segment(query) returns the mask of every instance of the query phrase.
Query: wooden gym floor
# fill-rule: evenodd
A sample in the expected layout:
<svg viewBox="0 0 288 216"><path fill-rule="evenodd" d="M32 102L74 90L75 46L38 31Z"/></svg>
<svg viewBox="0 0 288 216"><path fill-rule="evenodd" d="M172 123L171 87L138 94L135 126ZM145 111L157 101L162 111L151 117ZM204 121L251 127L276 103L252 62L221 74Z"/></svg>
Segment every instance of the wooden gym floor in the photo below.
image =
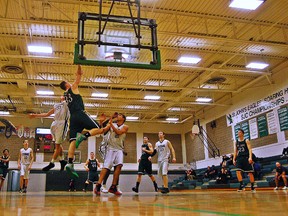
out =
<svg viewBox="0 0 288 216"><path fill-rule="evenodd" d="M179 215L183 216L198 215L204 216L209 215L240 215L288 215L288 196L287 191L275 191L271 190L259 191L252 193L248 190L244 192L238 192L234 190L225 191L215 190L195 190L187 192L171 192L165 196L160 193L146 192L140 192L138 195L129 191L120 196L115 196L111 194L104 194L99 197L92 194L92 192L29 192L26 194L20 194L17 192L0 192L1 216L9 216L18 215L16 216L31 215L44 216L48 215L55 216L59 215L63 216L94 215L107 215L111 216L126 215L145 215L154 216Z"/></svg>

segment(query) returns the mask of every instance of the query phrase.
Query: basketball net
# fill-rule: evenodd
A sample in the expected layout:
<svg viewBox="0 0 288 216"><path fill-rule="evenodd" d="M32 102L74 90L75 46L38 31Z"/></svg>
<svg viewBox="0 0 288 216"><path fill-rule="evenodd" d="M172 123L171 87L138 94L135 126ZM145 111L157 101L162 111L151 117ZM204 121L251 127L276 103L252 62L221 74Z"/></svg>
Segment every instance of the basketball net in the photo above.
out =
<svg viewBox="0 0 288 216"><path fill-rule="evenodd" d="M108 76L119 77L121 74L121 68L115 67L108 67Z"/></svg>

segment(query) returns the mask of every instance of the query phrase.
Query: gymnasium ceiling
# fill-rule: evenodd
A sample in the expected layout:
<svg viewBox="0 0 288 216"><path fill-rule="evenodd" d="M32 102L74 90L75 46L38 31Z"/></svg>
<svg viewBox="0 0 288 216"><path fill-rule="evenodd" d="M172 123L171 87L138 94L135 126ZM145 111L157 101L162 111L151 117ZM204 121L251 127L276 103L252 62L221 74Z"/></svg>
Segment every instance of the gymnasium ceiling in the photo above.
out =
<svg viewBox="0 0 288 216"><path fill-rule="evenodd" d="M167 122L166 117L174 117L179 118L178 124L197 118L205 118L205 112L218 106L227 107L231 106L231 98L251 87L273 84L272 74L281 73L288 60L288 0L268 0L254 11L229 8L229 0L141 0L141 17L146 18L156 19L158 26L158 44L161 52L162 64L162 70L145 70L121 68L120 74L116 75L109 73L107 67L82 66L84 73L79 89L82 95L88 112L94 115L102 113L122 112L129 116L137 116L140 122ZM98 13L99 9L98 0L0 0L0 67L11 64L19 67L11 67L9 72L0 71L0 110L11 109L13 103L16 108L16 112L10 112L14 115L22 116L30 112L48 112L64 92L59 88L59 83L63 80L73 81L77 67L73 64L74 50L74 45L77 40L77 20L79 11L85 12ZM27 46L36 43L51 44L54 53L48 54L28 53ZM177 58L184 55L198 56L202 59L197 65L184 65L177 62ZM248 69L244 66L251 61L259 61L268 63L269 67L263 70ZM113 14L129 15L127 4L118 2L114 7ZM36 90L54 90L54 96L40 96L36 94ZM121 36L123 31L119 25L109 31L110 35ZM109 94L108 98L95 98L90 95L94 92L105 92ZM202 103L196 102L197 97L209 97L213 99L211 103ZM146 94L162 96L159 100L144 100ZM107 13L112 1L103 1L103 13ZM98 27L90 25L84 31L96 33ZM148 31L142 33L144 42ZM24 70L19 74L15 74L19 68Z"/></svg>

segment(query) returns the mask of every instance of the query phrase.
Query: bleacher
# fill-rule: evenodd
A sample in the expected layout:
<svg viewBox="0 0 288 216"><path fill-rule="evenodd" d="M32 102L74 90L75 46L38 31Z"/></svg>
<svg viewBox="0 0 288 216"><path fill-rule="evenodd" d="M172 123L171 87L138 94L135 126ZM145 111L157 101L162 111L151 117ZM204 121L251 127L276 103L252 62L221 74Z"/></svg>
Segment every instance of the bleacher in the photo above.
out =
<svg viewBox="0 0 288 216"><path fill-rule="evenodd" d="M237 188L239 187L239 183L237 179L236 173L236 169L234 165L230 165L229 168L231 172L231 179L228 184L217 184L215 180L204 179L204 173L206 170L206 168L196 169L197 179L193 180L185 180L184 171L182 176L172 182L169 182L169 188L173 190L180 190L203 189L222 189ZM255 179L255 186L258 188L262 188L275 187L274 176L275 178L275 163L280 162L288 171L288 157L283 158L279 155L275 156L264 158L258 158L258 162L261 166L261 179ZM250 183L248 175L243 174L243 181L246 187L250 187ZM215 166L220 172L220 166ZM288 175L285 176L288 178Z"/></svg>

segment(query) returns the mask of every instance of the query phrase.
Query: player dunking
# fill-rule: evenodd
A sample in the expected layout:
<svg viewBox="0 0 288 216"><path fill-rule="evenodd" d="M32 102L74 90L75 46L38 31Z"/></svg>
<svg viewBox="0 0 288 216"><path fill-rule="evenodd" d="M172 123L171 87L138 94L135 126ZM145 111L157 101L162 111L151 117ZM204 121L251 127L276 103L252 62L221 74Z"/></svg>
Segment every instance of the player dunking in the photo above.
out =
<svg viewBox="0 0 288 216"><path fill-rule="evenodd" d="M138 193L139 189L139 187L141 180L143 174L144 176L145 172L146 172L150 178L153 183L155 191L157 192L158 190L158 188L155 177L152 174L152 166L151 157L149 160L149 158L152 154L154 151L154 149L152 145L149 141L149 139L148 137L144 137L143 139L143 143L141 147L142 149L142 154L139 160L138 159L139 164L138 169L138 174L136 184L136 186L132 188L133 191L137 193Z"/></svg>
<svg viewBox="0 0 288 216"><path fill-rule="evenodd" d="M74 155L76 146L76 139L77 133L81 133L84 128L90 130L84 134L87 139L88 137L103 133L103 128L100 128L98 124L85 110L83 101L82 97L79 92L78 86L81 80L81 75L82 77L83 72L80 65L78 65L78 69L76 73L76 78L73 84L63 81L60 84L60 88L65 90L64 96L69 108L70 114L70 143L68 153L68 163L66 166L66 170L72 178L78 178L78 175L74 169L73 160Z"/></svg>
<svg viewBox="0 0 288 216"><path fill-rule="evenodd" d="M47 166L42 169L43 171L47 171L55 167L54 161L57 160L57 159L59 155L59 160L61 167L60 171L63 171L65 166L67 163L64 159L63 148L61 144L62 143L63 143L66 138L68 130L68 124L70 116L70 113L66 102L64 96L61 96L61 102L54 105L53 109L52 109L46 113L34 114L30 114L29 116L30 118L41 117L47 117L53 115L51 114L55 114L54 119L54 120L51 125L50 129L53 139L55 143L55 150L52 157L51 161L48 166Z"/></svg>
<svg viewBox="0 0 288 216"><path fill-rule="evenodd" d="M236 166L237 170L236 172L237 178L240 184L238 191L239 192L244 191L245 189L245 185L243 184L242 173L243 172L247 172L249 176L251 184L251 192L255 193L256 191L254 185L254 176L253 174L254 172L252 156L252 150L251 145L249 140L244 138L244 132L241 128L238 131L238 139L234 144L234 153L233 164Z"/></svg>

